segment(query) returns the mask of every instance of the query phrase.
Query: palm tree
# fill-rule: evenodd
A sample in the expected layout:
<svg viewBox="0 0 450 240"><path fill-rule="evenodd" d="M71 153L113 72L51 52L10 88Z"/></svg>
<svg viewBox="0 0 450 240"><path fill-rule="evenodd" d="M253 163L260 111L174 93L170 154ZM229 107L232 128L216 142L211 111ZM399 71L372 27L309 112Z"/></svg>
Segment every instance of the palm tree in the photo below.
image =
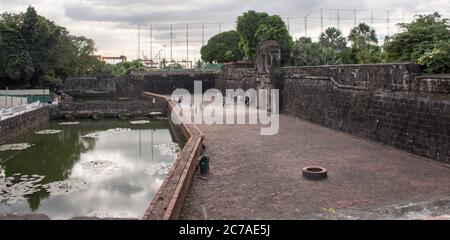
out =
<svg viewBox="0 0 450 240"><path fill-rule="evenodd" d="M332 27L330 27L325 30L325 32L320 34L319 41L320 43L325 46L330 47L337 50L341 50L345 48L347 43L346 42L345 38L343 36L341 31L336 28Z"/></svg>

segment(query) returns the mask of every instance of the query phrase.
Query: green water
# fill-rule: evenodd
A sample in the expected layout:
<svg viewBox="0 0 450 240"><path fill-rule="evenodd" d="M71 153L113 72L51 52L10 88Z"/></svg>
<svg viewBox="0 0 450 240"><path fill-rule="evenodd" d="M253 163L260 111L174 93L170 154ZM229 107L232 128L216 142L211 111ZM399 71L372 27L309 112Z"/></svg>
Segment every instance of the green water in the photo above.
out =
<svg viewBox="0 0 450 240"><path fill-rule="evenodd" d="M58 125L63 121L51 121L32 132L20 137L9 143L28 143L33 145L25 150L13 151L0 151L0 213L43 213L54 219L69 219L77 216L141 218L175 159L177 146L169 130L169 124L167 120L155 120L151 119L149 123L141 125L130 124L130 120L77 120L79 125ZM51 135L39 135L34 132L47 129L63 130L62 132ZM109 129L118 129L113 131Z"/></svg>

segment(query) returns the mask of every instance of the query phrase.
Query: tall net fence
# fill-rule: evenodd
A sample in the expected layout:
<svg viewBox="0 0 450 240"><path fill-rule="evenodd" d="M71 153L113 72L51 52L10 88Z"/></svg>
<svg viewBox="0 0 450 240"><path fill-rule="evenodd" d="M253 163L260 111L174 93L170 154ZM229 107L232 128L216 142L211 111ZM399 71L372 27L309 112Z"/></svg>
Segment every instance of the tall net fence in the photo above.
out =
<svg viewBox="0 0 450 240"><path fill-rule="evenodd" d="M237 24L234 18L226 22L194 23L160 24L142 24L136 27L134 37L136 37L135 44L136 48L135 55L131 59L141 59L154 62L157 66L162 60L172 63L177 63L183 66L195 66L196 62L201 59L201 47L207 44L208 40L213 36L219 33L231 30L235 30ZM303 37L310 37L314 40L318 40L320 33L329 27L335 27L341 30L346 38L349 34L351 29L360 23L365 23L372 27L376 30L378 40L381 45L386 36L391 36L400 31L397 23L411 22L415 16L420 15L431 14L438 11L444 18L450 17L450 11L446 9L412 10L404 9L390 9L386 10L374 9L322 9L310 12L302 16L281 16L285 21L291 35L296 39Z"/></svg>

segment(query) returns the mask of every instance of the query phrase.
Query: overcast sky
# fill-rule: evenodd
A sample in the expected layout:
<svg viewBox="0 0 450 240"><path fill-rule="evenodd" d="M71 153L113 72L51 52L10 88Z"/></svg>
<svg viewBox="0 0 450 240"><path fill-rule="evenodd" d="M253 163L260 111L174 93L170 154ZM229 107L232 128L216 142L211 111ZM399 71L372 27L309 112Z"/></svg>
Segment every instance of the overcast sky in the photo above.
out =
<svg viewBox="0 0 450 240"><path fill-rule="evenodd" d="M29 4L34 6L38 13L65 27L73 34L86 36L95 40L98 48L98 54L110 56L126 55L131 59L138 58L138 26L141 25L141 55L149 56L151 50L153 58L158 59L158 50L162 57L170 58L170 24L173 24L173 40L172 57L179 60L189 57L190 60L199 60L199 50L202 44L202 22L205 26L205 44L208 37L220 32L235 28L235 18L247 10L263 11L281 16L287 21L289 16L289 25L291 34L297 38L306 34L316 39L321 29L321 9L323 9L323 27L333 26L341 28L345 35L348 35L349 29L354 25L355 13L357 22L367 22L375 27L381 40L387 33L395 33L395 22L408 20L416 13L423 11L428 12L438 10L448 18L450 7L450 0L352 0L248 0L244 1L236 0L101 0L0 0L0 12L23 12ZM186 51L186 24L189 24L189 56ZM153 29L152 48L150 48L150 24ZM306 32L304 17L309 13ZM338 8L342 9L339 13L335 10L325 10ZM387 24L388 19L387 10L389 10L389 24ZM356 11L343 9L358 9Z"/></svg>

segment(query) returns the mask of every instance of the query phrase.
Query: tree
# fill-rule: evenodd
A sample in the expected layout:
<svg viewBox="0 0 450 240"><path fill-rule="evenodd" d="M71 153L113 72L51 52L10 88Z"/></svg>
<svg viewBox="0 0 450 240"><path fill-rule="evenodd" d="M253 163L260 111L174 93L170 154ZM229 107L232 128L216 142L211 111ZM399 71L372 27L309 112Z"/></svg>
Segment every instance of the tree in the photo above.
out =
<svg viewBox="0 0 450 240"><path fill-rule="evenodd" d="M269 14L262 12L256 12L251 10L238 17L237 22L237 32L239 33L240 37L239 47L246 58L250 60L255 60L256 58L257 49L259 45L259 40L255 36L257 30L260 24L265 20L269 18Z"/></svg>
<svg viewBox="0 0 450 240"><path fill-rule="evenodd" d="M240 48L239 50L239 45L240 37L237 31L232 30L232 31L225 32L218 34L214 36L208 41L207 45L203 46L201 49L202 60L209 63L216 62L220 63L234 61L242 60L242 54Z"/></svg>
<svg viewBox="0 0 450 240"><path fill-rule="evenodd" d="M32 59L29 52L26 48L26 42L19 30L17 28L22 20L18 16L9 14L2 14L0 20L0 76L5 85L11 84L12 82L19 86L28 86L30 80L33 76L34 70Z"/></svg>
<svg viewBox="0 0 450 240"><path fill-rule="evenodd" d="M418 64L424 67L427 73L450 73L450 41L439 41L434 44L434 48L430 51L425 52L423 56L420 57L417 61Z"/></svg>
<svg viewBox="0 0 450 240"><path fill-rule="evenodd" d="M325 46L328 47L338 50L342 50L346 48L347 43L345 37L343 37L342 32L336 28L332 27L325 29L325 32L320 34L319 39L319 43L320 43Z"/></svg>
<svg viewBox="0 0 450 240"><path fill-rule="evenodd" d="M396 34L387 40L384 45L385 55L387 60L391 61L414 62L422 67L426 72L433 73L449 73L450 69L448 62L450 35L448 20L441 17L438 13L427 15L420 15L410 23L402 23L397 25L401 30L401 32Z"/></svg>
<svg viewBox="0 0 450 240"><path fill-rule="evenodd" d="M360 23L360 24L352 29L350 34L348 38L352 45L351 44L352 53L355 63L362 64L371 63L375 63L380 62L382 58L381 53L381 47L377 46L378 40L374 29L364 23Z"/></svg>
<svg viewBox="0 0 450 240"><path fill-rule="evenodd" d="M131 62L126 62L118 63L115 67L113 73L113 74L120 75L122 76L127 75L134 71L140 72L138 71L144 71L145 67L140 61L135 60Z"/></svg>
<svg viewBox="0 0 450 240"><path fill-rule="evenodd" d="M11 87L54 87L61 83L67 76L76 75L92 74L98 71L103 71L108 68L105 64L101 62L94 56L95 48L95 44L93 40L80 36L71 36L66 29L39 15L33 7L29 6L25 13L16 14L4 13L0 15L0 80L2 84Z"/></svg>
<svg viewBox="0 0 450 240"><path fill-rule="evenodd" d="M292 37L290 36L289 32L285 23L279 15L273 15L263 20L256 30L255 34L258 44L264 40L274 40L280 45L281 49L281 65L288 64L290 60L291 50L293 43Z"/></svg>
<svg viewBox="0 0 450 240"><path fill-rule="evenodd" d="M375 45L378 43L378 39L376 38L376 34L374 29L364 23L360 23L360 24L352 29L351 30L349 37L348 37L351 42L358 47L362 47L370 45Z"/></svg>
<svg viewBox="0 0 450 240"><path fill-rule="evenodd" d="M306 37L302 37L296 41L293 46L292 55L292 61L294 65L299 66L305 66L328 65L341 64L342 62L341 58L339 57L339 53L334 49L330 47L324 46L323 44L319 43L312 42L311 38Z"/></svg>

